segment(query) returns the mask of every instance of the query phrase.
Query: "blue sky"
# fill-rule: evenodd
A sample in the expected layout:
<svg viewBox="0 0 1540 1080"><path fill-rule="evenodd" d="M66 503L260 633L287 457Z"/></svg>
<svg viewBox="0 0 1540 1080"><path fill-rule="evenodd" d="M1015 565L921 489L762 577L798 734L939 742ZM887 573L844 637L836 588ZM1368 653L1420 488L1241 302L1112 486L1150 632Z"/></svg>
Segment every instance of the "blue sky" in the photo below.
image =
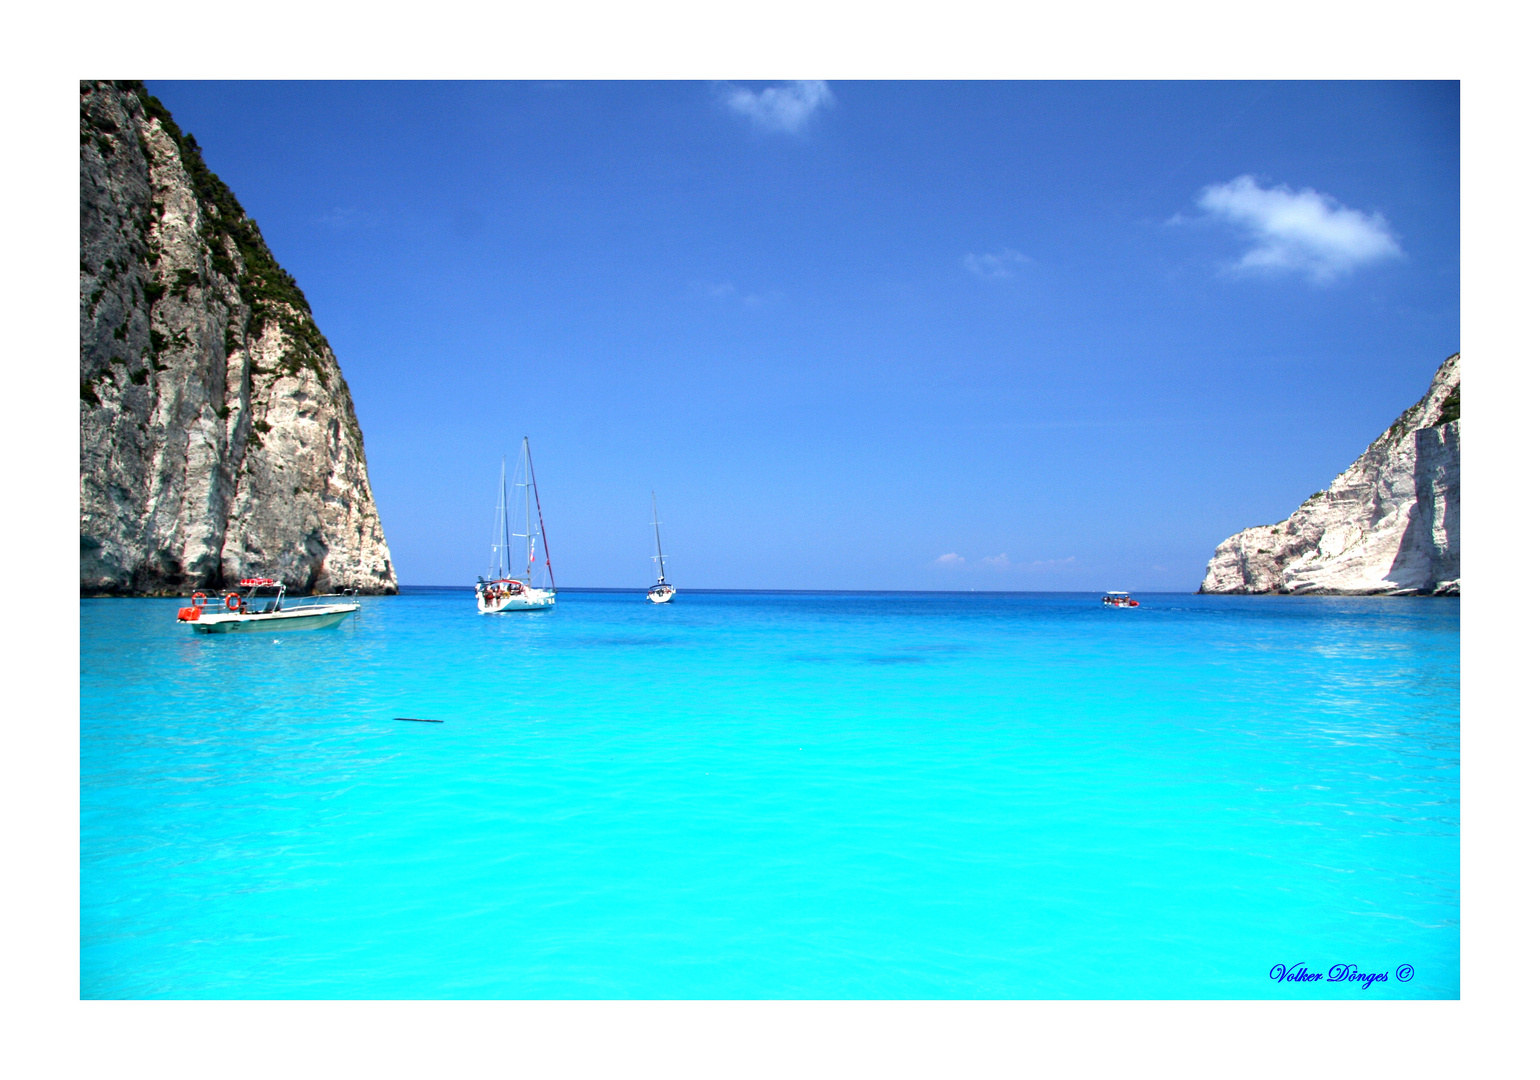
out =
<svg viewBox="0 0 1540 1080"><path fill-rule="evenodd" d="M464 584L486 568L500 457L531 436L559 585L644 587L652 577L649 491L657 491L672 581L683 587L1194 590L1216 543L1241 527L1279 520L1328 482L1424 390L1441 359L1459 348L1459 97L1456 83L347 83L152 81L149 86L199 142L305 292L348 377L365 435L372 483L403 584Z"/></svg>

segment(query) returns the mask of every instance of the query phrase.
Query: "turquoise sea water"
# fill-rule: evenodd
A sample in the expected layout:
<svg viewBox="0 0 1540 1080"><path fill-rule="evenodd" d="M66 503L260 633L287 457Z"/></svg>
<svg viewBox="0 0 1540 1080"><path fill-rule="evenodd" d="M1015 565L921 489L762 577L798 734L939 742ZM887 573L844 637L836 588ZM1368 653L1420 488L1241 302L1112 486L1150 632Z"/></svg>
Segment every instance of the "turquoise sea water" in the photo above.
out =
<svg viewBox="0 0 1540 1080"><path fill-rule="evenodd" d="M552 611L479 617L468 587L365 600L362 612L335 630L197 637L173 622L178 600L81 601L81 993L83 997L932 998L1447 998L1459 996L1459 601L1146 595L1138 610L1104 609L1096 595L688 593L662 608L631 594L564 591ZM1335 964L1390 976L1384 982L1328 981ZM1277 964L1324 975L1319 981L1275 982Z"/></svg>

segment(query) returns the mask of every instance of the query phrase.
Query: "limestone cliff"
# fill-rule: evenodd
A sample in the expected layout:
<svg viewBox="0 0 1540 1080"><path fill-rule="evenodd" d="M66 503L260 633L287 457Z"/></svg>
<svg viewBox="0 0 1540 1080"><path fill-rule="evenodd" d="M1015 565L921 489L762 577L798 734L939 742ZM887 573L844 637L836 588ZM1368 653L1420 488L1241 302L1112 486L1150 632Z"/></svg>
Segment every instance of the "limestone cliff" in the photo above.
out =
<svg viewBox="0 0 1540 1080"><path fill-rule="evenodd" d="M81 594L163 595L226 585L244 576L275 576L297 591L395 593L398 586L367 476L363 441L345 379L298 286L274 259L252 219L204 163L197 144L137 82L82 82L80 89L80 226Z"/></svg>
<svg viewBox="0 0 1540 1080"><path fill-rule="evenodd" d="M1455 353L1440 366L1426 395L1408 410L1323 492L1318 492L1282 523L1246 529L1219 544L1199 591L1203 593L1458 595L1460 590L1460 356Z"/></svg>

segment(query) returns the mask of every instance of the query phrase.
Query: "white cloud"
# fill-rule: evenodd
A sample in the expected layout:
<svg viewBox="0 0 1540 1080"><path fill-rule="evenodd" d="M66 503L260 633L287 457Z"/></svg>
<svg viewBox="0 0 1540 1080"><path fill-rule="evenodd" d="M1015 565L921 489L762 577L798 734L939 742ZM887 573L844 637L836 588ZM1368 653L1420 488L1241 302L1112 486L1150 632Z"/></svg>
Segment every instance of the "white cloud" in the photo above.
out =
<svg viewBox="0 0 1540 1080"><path fill-rule="evenodd" d="M373 216L362 212L357 207L336 207L329 213L317 219L319 223L332 229L342 231L373 226L376 222Z"/></svg>
<svg viewBox="0 0 1540 1080"><path fill-rule="evenodd" d="M1027 563L1012 562L1006 553L978 558L971 565L966 558L954 552L941 555L934 560L934 565L953 569L970 568L981 568L994 571L1017 571L1036 572L1067 569L1077 562L1074 556L1057 559L1037 560Z"/></svg>
<svg viewBox="0 0 1540 1080"><path fill-rule="evenodd" d="M996 253L976 254L970 253L962 260L964 267L977 276L986 280L999 280L1014 277L1014 268L1031 261L1028 257L1012 249L1006 248Z"/></svg>
<svg viewBox="0 0 1540 1080"><path fill-rule="evenodd" d="M1073 555L1062 559L1036 560L1027 565L1027 570L1046 570L1067 568L1077 560Z"/></svg>
<svg viewBox="0 0 1540 1080"><path fill-rule="evenodd" d="M1333 197L1307 187L1297 192L1282 184L1272 188L1261 188L1252 175L1242 175L1231 181L1208 186L1199 193L1196 203L1213 217L1234 224L1250 237L1254 244L1234 266L1241 271L1303 271L1322 283L1362 265L1403 254L1381 213L1369 214L1344 206Z"/></svg>
<svg viewBox="0 0 1540 1080"><path fill-rule="evenodd" d="M767 88L757 92L739 87L730 88L725 94L725 102L731 108L747 116L758 126L766 130L796 134L801 131L819 107L832 107L834 100L832 92L824 80L804 80Z"/></svg>
<svg viewBox="0 0 1540 1080"><path fill-rule="evenodd" d="M745 308L757 309L781 300L784 295L778 290L771 290L761 293L745 293L732 282L697 282L694 287L710 299L720 302L736 302Z"/></svg>

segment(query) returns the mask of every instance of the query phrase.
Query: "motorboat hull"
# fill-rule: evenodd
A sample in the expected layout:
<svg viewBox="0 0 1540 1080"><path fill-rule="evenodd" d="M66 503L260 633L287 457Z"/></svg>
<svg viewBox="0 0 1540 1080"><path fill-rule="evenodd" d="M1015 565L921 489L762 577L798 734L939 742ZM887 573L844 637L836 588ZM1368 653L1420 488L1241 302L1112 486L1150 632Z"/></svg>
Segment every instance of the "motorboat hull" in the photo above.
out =
<svg viewBox="0 0 1540 1080"><path fill-rule="evenodd" d="M241 613L235 612L203 615L187 623L195 633L212 634L243 632L280 632L319 629L335 626L361 607L357 604L329 605L267 613Z"/></svg>

